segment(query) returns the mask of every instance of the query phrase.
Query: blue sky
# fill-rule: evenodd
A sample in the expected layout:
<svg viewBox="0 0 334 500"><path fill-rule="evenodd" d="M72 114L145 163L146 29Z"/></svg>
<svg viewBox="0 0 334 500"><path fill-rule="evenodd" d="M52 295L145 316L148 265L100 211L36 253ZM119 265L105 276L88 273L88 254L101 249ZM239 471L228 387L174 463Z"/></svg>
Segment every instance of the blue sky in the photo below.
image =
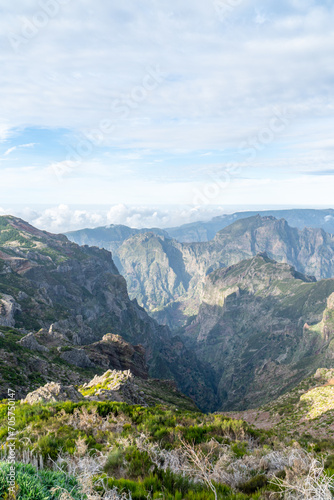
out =
<svg viewBox="0 0 334 500"><path fill-rule="evenodd" d="M131 221L137 213L136 225L145 224L158 212L165 224L177 221L176 213L180 213L180 222L215 214L229 206L262 205L333 206L334 154L334 84L334 6L332 1L294 0L260 2L256 0L170 0L116 1L92 0L17 0L11 4L0 0L0 86L1 104L0 127L0 213L19 205L26 208L26 213L38 204L49 207L57 224L57 214L64 220L64 206L87 207L90 217L81 221L92 224L99 218L92 206L105 205L110 221L124 219L124 205ZM181 207L168 219L160 205ZM49 217L38 218L39 224L52 226ZM39 217L48 209L40 209Z"/></svg>

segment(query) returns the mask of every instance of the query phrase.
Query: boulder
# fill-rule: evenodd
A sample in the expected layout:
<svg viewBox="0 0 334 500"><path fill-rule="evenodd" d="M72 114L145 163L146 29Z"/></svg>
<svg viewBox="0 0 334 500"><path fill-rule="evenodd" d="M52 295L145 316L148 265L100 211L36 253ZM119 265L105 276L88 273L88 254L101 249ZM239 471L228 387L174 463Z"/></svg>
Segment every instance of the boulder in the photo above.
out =
<svg viewBox="0 0 334 500"><path fill-rule="evenodd" d="M71 385L69 386L64 386L58 383L51 382L40 388L28 394L22 402L30 404L41 403L53 403L61 401L69 401L77 402L83 399L82 395Z"/></svg>

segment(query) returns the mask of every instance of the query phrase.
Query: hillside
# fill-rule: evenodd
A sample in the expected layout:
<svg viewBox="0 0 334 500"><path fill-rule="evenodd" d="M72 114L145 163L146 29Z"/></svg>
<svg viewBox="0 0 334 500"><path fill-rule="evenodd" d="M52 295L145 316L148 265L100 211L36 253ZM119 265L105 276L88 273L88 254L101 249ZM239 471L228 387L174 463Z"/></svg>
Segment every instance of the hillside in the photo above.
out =
<svg viewBox="0 0 334 500"><path fill-rule="evenodd" d="M88 229L90 228L65 233L69 240L81 245L96 246L100 248L103 248L111 252L115 252L124 241L135 235L151 232L157 235L168 237L168 233L162 229L156 228L145 228L137 229L122 225L110 224L112 225Z"/></svg>
<svg viewBox="0 0 334 500"><path fill-rule="evenodd" d="M179 311L188 315L188 323L174 337L167 327L158 325L134 300L129 300L125 280L118 272L108 251L73 244L64 237L39 231L19 219L1 217L0 246L0 325L8 329L8 341L2 357L11 361L1 369L14 373L22 355L23 387L29 388L25 372L33 378L45 370L45 359L28 362L24 349L36 350L36 344L43 345L36 357L50 358L50 370L56 369L57 363L66 363L76 367L73 375L61 370L62 376L77 382L76 369L89 370L89 377L95 369L131 370L135 375L175 380L180 390L192 398L200 408L206 410L247 408L251 405L258 406L294 386L306 375L320 367L330 365L332 331L331 318L333 306L330 297L334 290L334 280L318 281L300 273L287 264L278 264L264 254L228 267L263 247L283 257L287 251L282 242L288 234L292 238L296 232L283 221L257 217L237 222L217 235L213 242L192 245L179 243L150 233L136 235L127 241L127 255L136 263L131 272L144 277L147 288L152 285L152 303L157 290L162 294L168 291L167 308L158 314L164 314L169 307L176 307L172 316L184 321ZM322 243L317 238L319 253ZM178 282L177 277L182 276L184 281Z"/></svg>
<svg viewBox="0 0 334 500"><path fill-rule="evenodd" d="M137 271L146 269L156 277L155 286L166 286L163 271L174 283L171 294L184 293L176 278L191 269L183 283L194 290L191 300L198 310L176 337L165 326L160 326L133 300L129 300L125 280L118 272L108 251L70 243L66 238L39 231L19 219L6 217L0 219L0 398L10 398L15 390L15 435L8 431L10 401L0 401L0 496L8 499L11 447L15 442L15 496L37 500L74 500L91 499L120 500L154 498L198 500L223 498L229 500L279 499L287 484L294 496L300 487L307 488L313 478L315 488L331 498L334 486L333 440L334 290L334 279L318 281L297 271L289 264L276 262L263 253L245 260L244 255L257 249L249 240L249 233L260 245L266 223L290 231L283 221L250 219L246 235L239 223L216 237L210 248L206 244L184 245L152 233L135 235L126 242L133 241L132 258L138 258ZM281 252L280 240L273 238L265 244ZM226 261L219 261L220 238L224 240ZM198 276L202 288L200 300L196 296ZM244 259L227 267L219 267L234 259ZM197 408L220 412L203 414ZM164 251L168 258L159 260Z"/></svg>
<svg viewBox="0 0 334 500"><path fill-rule="evenodd" d="M306 442L310 439L329 441L334 440L334 369L329 369L319 368L314 375L305 379L292 390L276 399L261 407L254 410L239 412L225 413L231 418L243 419L257 428L270 430L274 429L281 439L286 438L291 438L302 439Z"/></svg>
<svg viewBox="0 0 334 500"><path fill-rule="evenodd" d="M183 337L190 348L194 350L199 359L208 363L214 368L218 381L218 392L224 409L237 409L254 408L277 397L320 367L331 367L334 363L334 280L324 280L317 282L297 272L289 265L277 263L261 253L255 257L225 269L216 270L207 277L202 304L195 319L183 329Z"/></svg>
<svg viewBox="0 0 334 500"><path fill-rule="evenodd" d="M195 399L201 407L213 408L215 404L214 383L210 369L200 364L193 353L186 349L179 338L173 338L168 328L158 325L136 302L129 299L125 280L119 273L108 251L96 248L82 247L70 242L65 236L58 236L38 230L21 220L13 217L0 217L0 326L19 328L23 333L38 332L41 328L54 335L63 336L73 345L85 345L100 341L108 333L121 336L124 340L132 344L142 344L145 349L145 360L148 364L150 376L176 380L182 391Z"/></svg>

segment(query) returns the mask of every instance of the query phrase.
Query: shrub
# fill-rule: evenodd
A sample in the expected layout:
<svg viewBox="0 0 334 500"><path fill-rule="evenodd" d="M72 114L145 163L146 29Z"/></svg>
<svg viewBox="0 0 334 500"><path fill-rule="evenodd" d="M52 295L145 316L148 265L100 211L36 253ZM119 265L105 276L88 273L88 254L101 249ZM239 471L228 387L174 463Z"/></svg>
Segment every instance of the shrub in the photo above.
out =
<svg viewBox="0 0 334 500"><path fill-rule="evenodd" d="M81 488L75 478L66 475L60 472L48 471L37 471L32 465L15 464L16 474L16 481L18 489L17 500L52 500L60 498L60 490L53 494L51 490L58 487L71 493L73 500L82 500L84 497L81 492ZM8 489L9 486L7 478L10 466L8 463L0 462L0 498L4 499L7 497L9 500Z"/></svg>
<svg viewBox="0 0 334 500"><path fill-rule="evenodd" d="M146 451L142 452L135 447L131 447L127 449L125 457L128 464L128 473L131 478L143 478L149 474L151 468L152 468L153 464L147 452Z"/></svg>
<svg viewBox="0 0 334 500"><path fill-rule="evenodd" d="M119 448L114 448L108 455L106 463L104 467L104 471L109 475L111 476L115 476L116 474L122 466L124 462L124 455L123 451Z"/></svg>

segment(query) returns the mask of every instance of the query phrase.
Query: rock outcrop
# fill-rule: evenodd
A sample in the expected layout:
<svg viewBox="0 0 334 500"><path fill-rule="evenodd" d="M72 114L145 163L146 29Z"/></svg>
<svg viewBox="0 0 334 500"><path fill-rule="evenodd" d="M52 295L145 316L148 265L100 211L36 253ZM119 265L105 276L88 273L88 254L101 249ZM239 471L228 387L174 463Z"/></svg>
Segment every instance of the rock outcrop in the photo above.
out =
<svg viewBox="0 0 334 500"><path fill-rule="evenodd" d="M89 382L80 387L79 390L87 399L101 401L109 401L124 402L131 405L136 404L143 406L153 406L159 404L168 405L191 410L197 410L192 400L188 398L178 391L174 381L153 379L144 379L137 377L129 370L123 371L109 370L101 376L97 375Z"/></svg>
<svg viewBox="0 0 334 500"><path fill-rule="evenodd" d="M29 333L29 334L25 336L17 343L21 345L21 346L31 350L34 351L42 352L46 353L50 350L45 346L41 344L37 341L35 336L34 333Z"/></svg>
<svg viewBox="0 0 334 500"><path fill-rule="evenodd" d="M85 349L90 359L95 365L102 369L123 370L130 370L133 374L142 378L148 378L148 367L145 360L145 349L142 345L134 346L127 342L120 336L109 333L104 336L101 341L95 343L85 347Z"/></svg>
<svg viewBox="0 0 334 500"><path fill-rule="evenodd" d="M96 366L90 359L87 355L84 349L73 349L69 348L69 350L65 350L67 351L61 353L60 358L68 363L84 369L93 368Z"/></svg>
<svg viewBox="0 0 334 500"><path fill-rule="evenodd" d="M178 391L173 381L163 381L156 379L142 379L136 376L129 370L122 371L114 370L109 370L102 375L95 375L93 379L79 387L79 391L72 385L65 386L59 383L51 382L29 393L21 402L28 404L44 403L43 404L65 401L69 401L78 402L84 399L92 401L102 401L123 402L131 405L152 406L159 404L164 405L168 405L192 411L197 409L193 401Z"/></svg>
<svg viewBox="0 0 334 500"><path fill-rule="evenodd" d="M104 375L100 376L96 375L89 383L85 384L80 388L81 392L92 400L104 401L106 400L120 402L125 402L129 404L139 404L143 406L148 406L147 402L145 398L145 393L141 389L130 370L124 371L113 371L109 370Z"/></svg>
<svg viewBox="0 0 334 500"><path fill-rule="evenodd" d="M77 402L83 399L83 396L72 386L64 386L58 383L51 382L40 388L28 394L22 402L27 404L44 403L53 403L61 401L70 401Z"/></svg>
<svg viewBox="0 0 334 500"><path fill-rule="evenodd" d="M4 294L0 294L0 326L11 327L15 326L15 316L16 312L20 311L20 307L15 300L11 295Z"/></svg>

